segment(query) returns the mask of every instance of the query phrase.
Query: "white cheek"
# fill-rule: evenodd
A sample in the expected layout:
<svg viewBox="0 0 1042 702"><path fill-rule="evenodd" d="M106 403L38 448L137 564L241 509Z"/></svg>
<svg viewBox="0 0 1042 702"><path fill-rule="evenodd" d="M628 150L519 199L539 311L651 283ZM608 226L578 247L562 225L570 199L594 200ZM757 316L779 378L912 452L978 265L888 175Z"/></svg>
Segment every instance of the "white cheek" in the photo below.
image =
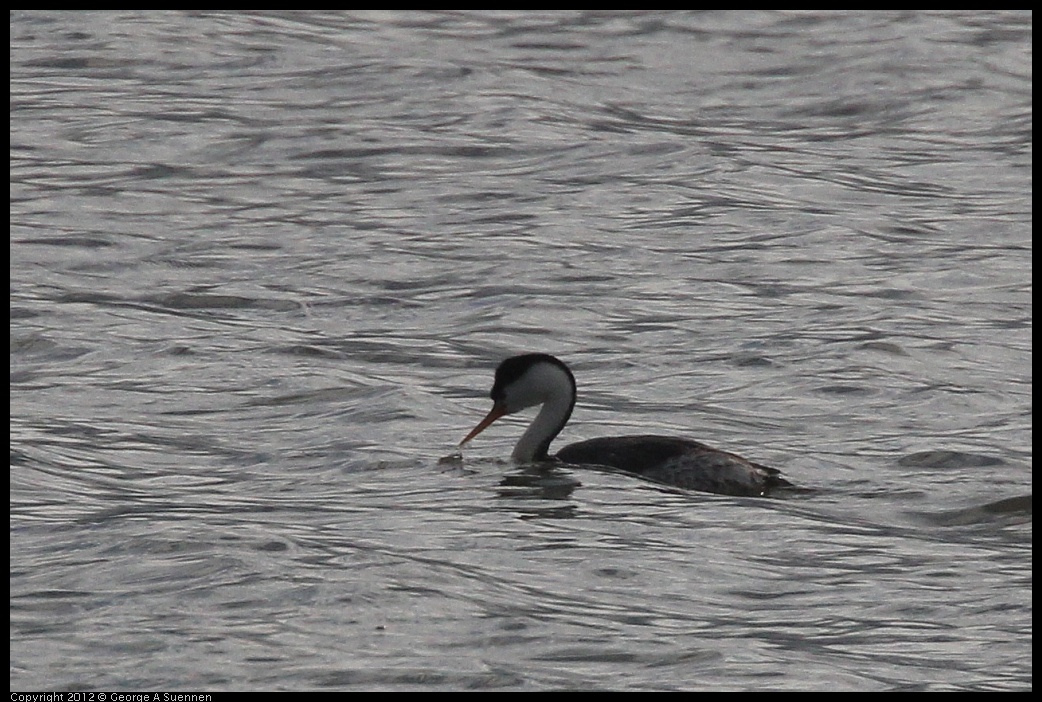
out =
<svg viewBox="0 0 1042 702"><path fill-rule="evenodd" d="M507 409L508 413L514 413L543 402L543 398L539 395L534 388L527 386L517 386L515 385L507 390L504 395L504 403Z"/></svg>
<svg viewBox="0 0 1042 702"><path fill-rule="evenodd" d="M504 400L509 413L516 412L526 408L543 404L552 397L562 394L567 395L570 391L570 383L568 377L557 367L549 365L538 365L532 368L517 381L505 389Z"/></svg>

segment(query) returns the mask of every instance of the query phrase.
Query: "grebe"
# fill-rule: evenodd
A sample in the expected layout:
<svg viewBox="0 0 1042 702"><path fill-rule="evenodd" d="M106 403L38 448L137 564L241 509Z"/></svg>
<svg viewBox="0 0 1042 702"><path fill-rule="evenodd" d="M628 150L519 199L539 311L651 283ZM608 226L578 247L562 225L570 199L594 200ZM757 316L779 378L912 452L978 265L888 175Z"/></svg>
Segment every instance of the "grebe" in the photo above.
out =
<svg viewBox="0 0 1042 702"><path fill-rule="evenodd" d="M556 460L570 464L606 466L686 489L736 496L762 496L779 487L791 487L778 470L754 463L734 454L714 449L695 441L667 436L639 435L598 438L568 445L556 454ZM523 463L555 460L548 455L550 444L567 423L576 402L576 384L572 373L565 363L548 354L532 353L508 358L498 366L490 395L494 402L493 410L459 443L460 448L501 417L541 404L540 410L513 450L512 460Z"/></svg>

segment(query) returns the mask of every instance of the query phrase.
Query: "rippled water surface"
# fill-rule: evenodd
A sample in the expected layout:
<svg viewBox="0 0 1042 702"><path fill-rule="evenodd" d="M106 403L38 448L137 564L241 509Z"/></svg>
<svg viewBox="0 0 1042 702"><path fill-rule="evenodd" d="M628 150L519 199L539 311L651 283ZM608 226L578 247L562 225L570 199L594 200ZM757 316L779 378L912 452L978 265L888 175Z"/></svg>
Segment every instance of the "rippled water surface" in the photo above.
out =
<svg viewBox="0 0 1042 702"><path fill-rule="evenodd" d="M11 13L11 689L120 691L169 689L460 690L1022 690L1031 688L1031 13L1021 12L498 12L230 13ZM574 368L580 399L562 441L647 431L690 436L776 467L808 492L771 499L721 497L672 489L619 473L515 466L506 460L526 418L502 420L454 459L455 444L485 414L495 364L523 350L556 353Z"/></svg>

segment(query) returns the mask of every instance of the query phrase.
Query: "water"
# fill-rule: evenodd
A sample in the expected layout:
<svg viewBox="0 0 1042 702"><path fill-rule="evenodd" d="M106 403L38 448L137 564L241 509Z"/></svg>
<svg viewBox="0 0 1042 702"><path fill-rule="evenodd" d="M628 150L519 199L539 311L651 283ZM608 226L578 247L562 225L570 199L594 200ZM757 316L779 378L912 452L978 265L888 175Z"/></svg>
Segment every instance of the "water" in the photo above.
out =
<svg viewBox="0 0 1042 702"><path fill-rule="evenodd" d="M1031 14L1026 12L716 13L551 12L125 13L14 12L11 16L11 681L12 690L502 690L595 689L1022 690L1031 688ZM524 351L555 352L574 366L581 399L562 441L644 431L688 435L774 466L811 493L765 500L686 493L611 472L560 469L544 475L505 462L525 420L503 420L472 443L462 461L441 461L488 409L493 367L505 356Z"/></svg>

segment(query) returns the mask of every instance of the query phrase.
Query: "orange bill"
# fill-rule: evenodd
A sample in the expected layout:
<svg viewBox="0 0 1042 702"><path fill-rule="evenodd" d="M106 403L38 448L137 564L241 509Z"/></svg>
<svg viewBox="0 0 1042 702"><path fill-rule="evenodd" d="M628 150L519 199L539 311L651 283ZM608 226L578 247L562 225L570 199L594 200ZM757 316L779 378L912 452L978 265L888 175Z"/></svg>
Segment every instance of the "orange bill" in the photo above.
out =
<svg viewBox="0 0 1042 702"><path fill-rule="evenodd" d="M460 442L459 446L461 447L479 434L498 419L506 414L505 407L498 403L496 403L491 410L481 422Z"/></svg>

